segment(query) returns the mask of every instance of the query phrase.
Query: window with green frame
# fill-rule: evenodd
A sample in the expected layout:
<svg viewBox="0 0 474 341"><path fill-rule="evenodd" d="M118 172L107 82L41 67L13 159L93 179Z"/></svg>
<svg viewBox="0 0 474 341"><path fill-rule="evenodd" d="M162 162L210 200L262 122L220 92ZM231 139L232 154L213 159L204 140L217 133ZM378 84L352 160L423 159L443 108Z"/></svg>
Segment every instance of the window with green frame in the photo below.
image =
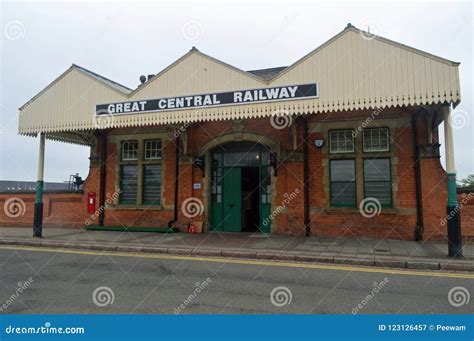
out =
<svg viewBox="0 0 474 341"><path fill-rule="evenodd" d="M121 193L119 203L124 204L160 205L161 201L161 153L162 147L161 140L157 139L152 139L141 141L122 141L121 146L120 177L120 185ZM138 197L141 192L141 198Z"/></svg>
<svg viewBox="0 0 474 341"><path fill-rule="evenodd" d="M364 197L367 198L369 197L377 199L383 207L392 207L392 199L390 162L390 158L379 158L377 159L364 159Z"/></svg>
<svg viewBox="0 0 474 341"><path fill-rule="evenodd" d="M331 206L340 207L356 207L356 185L355 162L354 158L345 160L330 160L330 200Z"/></svg>

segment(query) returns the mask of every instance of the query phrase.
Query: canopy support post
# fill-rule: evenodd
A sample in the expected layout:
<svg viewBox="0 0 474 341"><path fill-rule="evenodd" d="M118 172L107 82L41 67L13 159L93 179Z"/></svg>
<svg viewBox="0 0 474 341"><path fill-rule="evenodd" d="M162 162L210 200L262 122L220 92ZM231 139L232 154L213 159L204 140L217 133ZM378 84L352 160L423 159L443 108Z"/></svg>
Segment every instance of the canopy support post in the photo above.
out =
<svg viewBox="0 0 474 341"><path fill-rule="evenodd" d="M463 258L462 245L462 239L460 215L460 208L457 201L456 178L454 147L451 108L451 104L443 105L444 123L445 147L447 180L447 192L448 196L446 212L447 216L448 240L448 257Z"/></svg>
<svg viewBox="0 0 474 341"><path fill-rule="evenodd" d="M45 145L45 134L40 132L40 137L38 165L38 171L36 187L36 198L34 208L33 236L33 237L42 238L43 212L43 198L44 176L44 167Z"/></svg>

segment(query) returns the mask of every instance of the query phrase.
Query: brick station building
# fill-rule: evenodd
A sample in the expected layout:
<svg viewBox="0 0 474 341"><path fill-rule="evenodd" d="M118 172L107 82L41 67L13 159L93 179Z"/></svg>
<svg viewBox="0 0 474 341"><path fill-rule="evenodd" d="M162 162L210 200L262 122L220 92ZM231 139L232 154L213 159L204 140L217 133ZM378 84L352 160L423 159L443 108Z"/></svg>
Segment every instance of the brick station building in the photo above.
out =
<svg viewBox="0 0 474 341"><path fill-rule="evenodd" d="M203 231L256 232L291 235L366 236L413 240L445 238L447 234L446 208L455 172L451 124L445 124L448 175L439 162L438 125L451 119L450 113L460 102L459 64L360 30L349 24L344 30L290 66L259 70L244 71L205 54L194 48L156 75L141 78L142 84L133 90L76 65L72 66L20 109L19 134L40 137L39 193L42 181L44 140L48 139L90 146L90 171L83 186L84 192L74 214L79 214L87 225L110 227L177 228L185 231L190 221L202 223ZM35 202L42 201L40 192ZM471 228L465 233L474 234Z"/></svg>

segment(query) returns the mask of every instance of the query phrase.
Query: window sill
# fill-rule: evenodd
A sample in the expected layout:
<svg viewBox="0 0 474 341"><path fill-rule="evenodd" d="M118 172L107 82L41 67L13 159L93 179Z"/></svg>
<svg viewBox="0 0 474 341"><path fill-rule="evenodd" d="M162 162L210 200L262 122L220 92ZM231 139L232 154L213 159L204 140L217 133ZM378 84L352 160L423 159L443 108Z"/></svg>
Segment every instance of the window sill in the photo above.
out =
<svg viewBox="0 0 474 341"><path fill-rule="evenodd" d="M133 205L117 204L119 205L109 206L108 209L117 210L126 210L145 211L160 211L164 208L160 205Z"/></svg>
<svg viewBox="0 0 474 341"><path fill-rule="evenodd" d="M324 212L331 213L356 213L360 214L360 210L358 208L352 207L327 207ZM398 214L398 210L394 208L384 208L382 207L380 214Z"/></svg>

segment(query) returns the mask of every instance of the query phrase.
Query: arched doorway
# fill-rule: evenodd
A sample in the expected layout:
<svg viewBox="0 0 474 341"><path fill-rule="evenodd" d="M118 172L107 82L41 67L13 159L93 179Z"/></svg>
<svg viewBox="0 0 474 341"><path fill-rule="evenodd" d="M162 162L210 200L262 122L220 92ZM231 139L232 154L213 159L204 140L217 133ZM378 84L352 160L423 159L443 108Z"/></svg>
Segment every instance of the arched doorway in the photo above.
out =
<svg viewBox="0 0 474 341"><path fill-rule="evenodd" d="M210 211L211 230L233 232L270 232L270 225L267 221L271 211L271 181L272 169L270 165L270 150L264 145L253 142L232 142L214 148L211 152L211 204Z"/></svg>

